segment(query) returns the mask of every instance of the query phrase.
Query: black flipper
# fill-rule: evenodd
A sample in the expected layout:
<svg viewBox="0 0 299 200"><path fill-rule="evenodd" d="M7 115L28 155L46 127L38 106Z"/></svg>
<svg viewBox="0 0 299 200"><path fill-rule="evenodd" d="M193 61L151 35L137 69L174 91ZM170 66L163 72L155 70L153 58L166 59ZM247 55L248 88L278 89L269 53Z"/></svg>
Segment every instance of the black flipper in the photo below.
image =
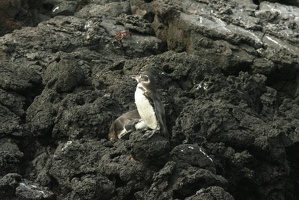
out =
<svg viewBox="0 0 299 200"><path fill-rule="evenodd" d="M149 96L151 100L154 104L155 114L156 112L156 117L158 121L160 128L161 133L167 138L169 137L168 129L167 129L165 113L164 107L158 94L156 92L154 93L150 93Z"/></svg>

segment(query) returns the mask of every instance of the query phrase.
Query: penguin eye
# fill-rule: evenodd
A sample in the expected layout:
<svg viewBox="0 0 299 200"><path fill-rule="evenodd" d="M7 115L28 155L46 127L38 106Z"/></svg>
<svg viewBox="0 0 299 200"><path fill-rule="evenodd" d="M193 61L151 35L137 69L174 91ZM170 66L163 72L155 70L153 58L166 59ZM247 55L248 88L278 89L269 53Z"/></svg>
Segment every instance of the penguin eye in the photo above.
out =
<svg viewBox="0 0 299 200"><path fill-rule="evenodd" d="M148 82L149 82L149 79L147 75L142 74L141 77L143 81Z"/></svg>

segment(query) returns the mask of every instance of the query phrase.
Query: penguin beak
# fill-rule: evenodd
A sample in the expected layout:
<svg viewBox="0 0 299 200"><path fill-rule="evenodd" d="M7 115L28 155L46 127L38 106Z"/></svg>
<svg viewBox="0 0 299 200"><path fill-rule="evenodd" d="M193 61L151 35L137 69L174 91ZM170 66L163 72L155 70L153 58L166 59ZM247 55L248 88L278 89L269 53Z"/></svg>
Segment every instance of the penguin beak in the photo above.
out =
<svg viewBox="0 0 299 200"><path fill-rule="evenodd" d="M132 75L131 78L137 80L135 81L140 82L141 76L142 75Z"/></svg>

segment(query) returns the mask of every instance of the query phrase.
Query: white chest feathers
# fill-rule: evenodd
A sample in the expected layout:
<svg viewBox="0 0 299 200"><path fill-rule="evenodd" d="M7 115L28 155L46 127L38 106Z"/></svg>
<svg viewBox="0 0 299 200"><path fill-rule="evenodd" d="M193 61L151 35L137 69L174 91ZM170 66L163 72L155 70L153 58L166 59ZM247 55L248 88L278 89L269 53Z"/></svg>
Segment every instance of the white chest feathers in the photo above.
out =
<svg viewBox="0 0 299 200"><path fill-rule="evenodd" d="M153 104L152 106L149 100L148 100L146 96L144 96L144 92L141 88L137 87L135 93L135 101L137 108L137 109L142 120L144 121L145 125L152 129L157 129L158 125L157 120L154 109Z"/></svg>

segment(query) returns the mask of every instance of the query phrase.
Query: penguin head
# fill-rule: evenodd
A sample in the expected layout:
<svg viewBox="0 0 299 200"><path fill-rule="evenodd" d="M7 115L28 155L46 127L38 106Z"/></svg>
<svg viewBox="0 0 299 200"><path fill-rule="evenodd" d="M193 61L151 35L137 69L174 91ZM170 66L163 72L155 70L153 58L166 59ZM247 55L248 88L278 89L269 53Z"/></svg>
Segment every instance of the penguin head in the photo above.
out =
<svg viewBox="0 0 299 200"><path fill-rule="evenodd" d="M132 78L136 80L138 83L138 85L140 85L145 88L149 90L154 91L156 90L156 84L155 79L152 73L147 71L143 71L145 72L142 72L138 75L132 76Z"/></svg>

